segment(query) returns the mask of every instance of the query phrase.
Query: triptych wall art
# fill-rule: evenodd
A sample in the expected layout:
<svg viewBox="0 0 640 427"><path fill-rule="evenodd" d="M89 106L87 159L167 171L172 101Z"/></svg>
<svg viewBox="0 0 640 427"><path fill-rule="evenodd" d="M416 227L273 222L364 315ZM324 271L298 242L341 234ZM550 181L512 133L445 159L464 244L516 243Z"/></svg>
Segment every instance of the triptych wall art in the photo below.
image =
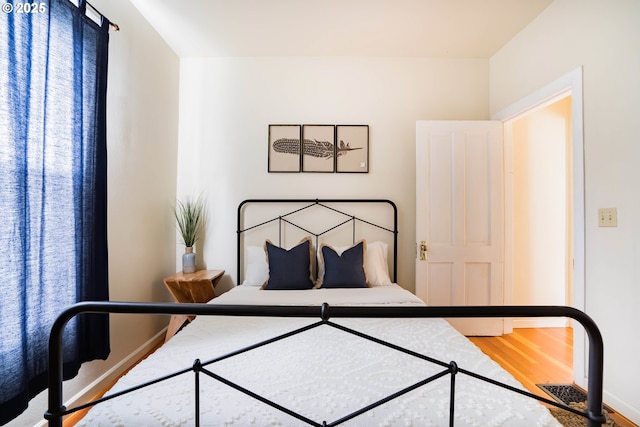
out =
<svg viewBox="0 0 640 427"><path fill-rule="evenodd" d="M368 125L288 125L269 125L268 156L268 172L277 172L364 173L368 173L369 131Z"/></svg>

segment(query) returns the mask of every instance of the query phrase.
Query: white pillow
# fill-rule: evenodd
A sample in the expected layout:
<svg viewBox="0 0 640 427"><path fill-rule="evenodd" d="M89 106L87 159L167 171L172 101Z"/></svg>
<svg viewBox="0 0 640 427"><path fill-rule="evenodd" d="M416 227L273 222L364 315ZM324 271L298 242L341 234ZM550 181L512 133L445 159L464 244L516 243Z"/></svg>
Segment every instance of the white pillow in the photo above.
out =
<svg viewBox="0 0 640 427"><path fill-rule="evenodd" d="M387 286L392 284L389 274L387 252L388 254L388 246L385 242L378 241L367 243L365 255L365 265L370 286Z"/></svg>
<svg viewBox="0 0 640 427"><path fill-rule="evenodd" d="M249 286L261 286L269 279L269 269L264 248L260 246L247 246L245 254L245 278L242 285Z"/></svg>
<svg viewBox="0 0 640 427"><path fill-rule="evenodd" d="M365 268L368 282L370 286L387 286L392 284L389 274L387 257L388 247L386 243L379 241L366 243L365 258ZM318 277L316 283L316 287L321 287L324 276L324 264L321 256L318 253ZM331 246L339 256L347 249L351 248L353 245L347 246Z"/></svg>

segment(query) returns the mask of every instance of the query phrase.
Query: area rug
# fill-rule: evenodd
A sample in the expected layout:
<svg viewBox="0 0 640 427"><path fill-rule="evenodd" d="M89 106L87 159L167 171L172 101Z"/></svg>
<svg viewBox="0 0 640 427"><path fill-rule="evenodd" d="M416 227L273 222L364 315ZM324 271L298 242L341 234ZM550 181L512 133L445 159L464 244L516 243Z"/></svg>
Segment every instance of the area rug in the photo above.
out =
<svg viewBox="0 0 640 427"><path fill-rule="evenodd" d="M553 407L549 409L552 415L565 427L587 427L587 419L583 417L559 408ZM571 407L585 413L587 406L585 401L580 403L571 403L567 405ZM620 426L609 417L609 413L605 410L604 412L606 419L606 423L601 425L614 427L618 427Z"/></svg>
<svg viewBox="0 0 640 427"><path fill-rule="evenodd" d="M585 412L587 408L587 395L585 392L571 384L537 384L538 387L559 402L582 412ZM581 427L587 425L587 419L576 414L554 407L549 410L555 418L565 427ZM609 416L609 414L615 412L604 404L603 410L607 421L604 425L613 427L618 426Z"/></svg>

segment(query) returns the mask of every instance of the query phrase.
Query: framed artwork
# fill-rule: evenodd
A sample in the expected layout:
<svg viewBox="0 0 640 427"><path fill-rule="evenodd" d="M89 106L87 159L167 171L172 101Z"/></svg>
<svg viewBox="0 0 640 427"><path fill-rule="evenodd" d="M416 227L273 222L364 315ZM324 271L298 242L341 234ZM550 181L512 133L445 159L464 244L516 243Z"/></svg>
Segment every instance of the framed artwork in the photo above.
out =
<svg viewBox="0 0 640 427"><path fill-rule="evenodd" d="M368 160L369 155L368 151L369 147L369 129L368 125L336 125L336 172L349 173L368 173L369 169Z"/></svg>
<svg viewBox="0 0 640 427"><path fill-rule="evenodd" d="M302 172L335 172L335 125L303 125L302 132Z"/></svg>
<svg viewBox="0 0 640 427"><path fill-rule="evenodd" d="M268 150L268 172L300 172L301 168L301 125L269 125Z"/></svg>

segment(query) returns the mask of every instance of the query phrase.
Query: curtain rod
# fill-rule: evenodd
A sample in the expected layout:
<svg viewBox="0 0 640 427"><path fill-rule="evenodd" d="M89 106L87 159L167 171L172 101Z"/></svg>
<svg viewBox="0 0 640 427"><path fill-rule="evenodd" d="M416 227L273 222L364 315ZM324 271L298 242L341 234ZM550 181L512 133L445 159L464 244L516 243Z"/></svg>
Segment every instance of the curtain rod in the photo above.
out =
<svg viewBox="0 0 640 427"><path fill-rule="evenodd" d="M103 14L97 9L87 1L85 1L85 4L91 8L92 10L103 18L108 20L109 22L110 27L116 32L120 30L119 26L115 23L111 21Z"/></svg>

